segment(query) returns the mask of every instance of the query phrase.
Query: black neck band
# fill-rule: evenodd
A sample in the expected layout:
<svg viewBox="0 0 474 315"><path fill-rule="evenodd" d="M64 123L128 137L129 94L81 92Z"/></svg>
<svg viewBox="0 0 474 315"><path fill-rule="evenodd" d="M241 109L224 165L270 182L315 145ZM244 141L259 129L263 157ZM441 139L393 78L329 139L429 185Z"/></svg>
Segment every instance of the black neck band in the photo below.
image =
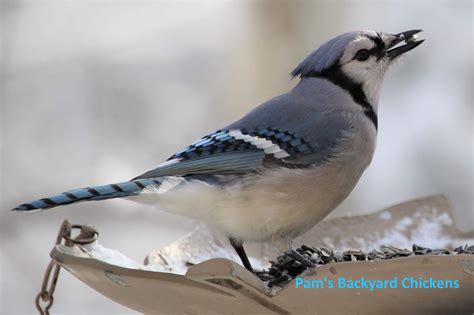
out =
<svg viewBox="0 0 474 315"><path fill-rule="evenodd" d="M338 68L338 67L334 66L328 69L318 72L312 71L301 77L315 77L322 78L326 79L345 90L349 92L353 99L356 103L363 107L365 116L372 122L377 130L378 126L378 122L377 115L374 110L372 105L368 101L366 96L362 88L362 84L354 82L347 76Z"/></svg>

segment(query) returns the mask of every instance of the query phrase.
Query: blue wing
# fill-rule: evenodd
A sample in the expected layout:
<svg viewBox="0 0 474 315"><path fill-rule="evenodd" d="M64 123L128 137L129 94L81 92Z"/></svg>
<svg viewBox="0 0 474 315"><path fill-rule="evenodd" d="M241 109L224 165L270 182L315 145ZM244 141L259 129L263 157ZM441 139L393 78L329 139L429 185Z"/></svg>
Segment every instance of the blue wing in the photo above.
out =
<svg viewBox="0 0 474 315"><path fill-rule="evenodd" d="M208 135L195 142L183 150L175 154L156 168L133 179L154 178L164 176L180 176L196 174L233 174L254 171L266 166L270 162L284 162L313 152L311 146L303 139L287 131L269 128L259 128L251 130L239 129L219 130Z"/></svg>

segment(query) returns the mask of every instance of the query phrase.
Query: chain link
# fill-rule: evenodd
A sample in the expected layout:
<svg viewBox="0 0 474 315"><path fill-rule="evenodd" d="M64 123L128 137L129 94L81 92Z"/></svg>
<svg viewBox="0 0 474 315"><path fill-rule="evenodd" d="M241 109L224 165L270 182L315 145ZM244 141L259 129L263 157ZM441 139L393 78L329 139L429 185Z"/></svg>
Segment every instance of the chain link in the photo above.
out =
<svg viewBox="0 0 474 315"><path fill-rule="evenodd" d="M66 246L72 246L75 244L82 245L89 244L97 240L98 234L97 230L90 225L73 225L66 219L62 224L60 228L56 239L55 246L62 244ZM61 266L51 260L46 269L41 288L41 290L37 295L35 299L35 305L40 315L50 315L49 311L53 304L54 300L53 294L56 288ZM77 237L73 238L71 236L72 229L79 229L80 233Z"/></svg>

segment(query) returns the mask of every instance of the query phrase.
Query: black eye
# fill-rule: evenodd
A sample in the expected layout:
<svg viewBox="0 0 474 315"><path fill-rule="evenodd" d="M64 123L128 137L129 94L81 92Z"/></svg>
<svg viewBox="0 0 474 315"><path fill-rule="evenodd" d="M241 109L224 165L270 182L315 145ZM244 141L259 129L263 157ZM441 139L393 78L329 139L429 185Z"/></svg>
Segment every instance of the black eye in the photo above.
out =
<svg viewBox="0 0 474 315"><path fill-rule="evenodd" d="M354 57L354 59L361 61L366 61L369 57L369 51L365 49L358 50Z"/></svg>

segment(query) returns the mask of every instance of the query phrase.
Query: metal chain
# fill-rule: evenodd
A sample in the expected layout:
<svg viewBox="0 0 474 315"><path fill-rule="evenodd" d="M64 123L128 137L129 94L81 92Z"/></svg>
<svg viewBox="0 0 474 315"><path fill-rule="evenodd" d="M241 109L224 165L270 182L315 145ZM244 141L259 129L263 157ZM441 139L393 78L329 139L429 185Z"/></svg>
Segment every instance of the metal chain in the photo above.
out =
<svg viewBox="0 0 474 315"><path fill-rule="evenodd" d="M64 239L64 246L72 246L75 244L82 245L89 244L97 240L98 234L95 228L89 225L73 225L66 219L62 224L60 228L56 239L55 246L62 244ZM41 288L41 290L37 295L35 299L35 305L40 315L50 315L49 311L53 304L54 300L53 296L57 283L61 266L57 264L54 260L51 260L46 269ZM79 229L80 233L77 237L71 238L72 229Z"/></svg>

